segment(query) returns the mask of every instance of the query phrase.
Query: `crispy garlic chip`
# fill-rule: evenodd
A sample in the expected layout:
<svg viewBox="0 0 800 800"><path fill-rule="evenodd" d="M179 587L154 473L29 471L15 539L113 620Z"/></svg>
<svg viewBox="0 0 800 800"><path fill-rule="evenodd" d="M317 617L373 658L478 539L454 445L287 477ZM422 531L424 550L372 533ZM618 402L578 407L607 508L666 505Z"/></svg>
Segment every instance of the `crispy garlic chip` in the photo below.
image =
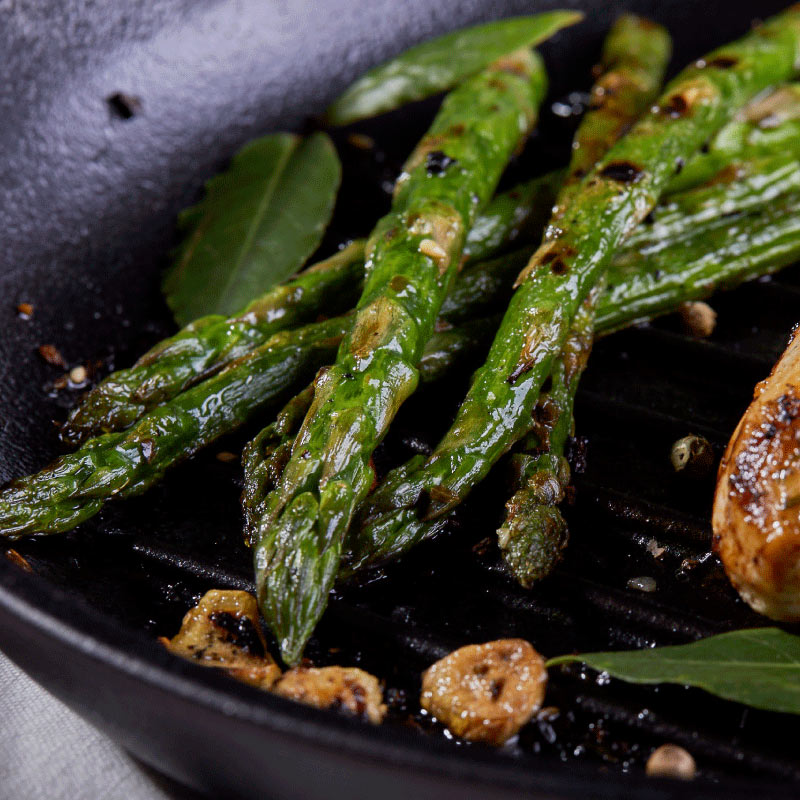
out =
<svg viewBox="0 0 800 800"><path fill-rule="evenodd" d="M468 740L500 745L519 731L541 705L545 694L547 675L543 659L529 643L520 639L506 639L460 648L434 664L423 674L421 706L443 723L455 734Z"/></svg>
<svg viewBox="0 0 800 800"><path fill-rule="evenodd" d="M237 679L263 689L270 689L281 675L281 670L269 654L260 626L256 599L249 593L242 591L211 590L204 595L200 602L185 615L179 633L171 640L163 637L159 639L171 653L205 666L223 668Z"/></svg>
<svg viewBox="0 0 800 800"><path fill-rule="evenodd" d="M289 699L304 703L319 708L340 709L363 718L374 724L381 724L386 712L386 707L383 703L382 691L378 681L373 675L357 668L346 668L335 666L320 668L298 667L287 671L273 688L275 693Z"/></svg>

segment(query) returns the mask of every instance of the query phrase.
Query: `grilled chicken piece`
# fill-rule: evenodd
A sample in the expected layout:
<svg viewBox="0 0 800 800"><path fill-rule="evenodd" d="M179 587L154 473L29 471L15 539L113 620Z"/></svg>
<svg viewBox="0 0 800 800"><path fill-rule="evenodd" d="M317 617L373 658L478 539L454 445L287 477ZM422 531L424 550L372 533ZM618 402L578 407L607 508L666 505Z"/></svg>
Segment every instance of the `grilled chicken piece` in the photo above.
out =
<svg viewBox="0 0 800 800"><path fill-rule="evenodd" d="M529 643L520 639L505 639L478 645L471 645L460 648L434 664L423 674L421 705L455 734L468 740L500 745L516 733L540 707L545 693L547 675L543 659Z"/></svg>
<svg viewBox="0 0 800 800"><path fill-rule="evenodd" d="M171 639L163 638L159 639L171 653L205 666L223 668L234 677L262 689L270 689L281 675L281 670L269 654L259 622L257 602L253 595L243 591L211 590L204 595L200 602L185 615L179 633Z"/></svg>
<svg viewBox="0 0 800 800"><path fill-rule="evenodd" d="M332 666L321 668L297 667L286 672L273 688L274 692L283 697L320 708L339 709L364 718L374 724L379 724L384 718L386 711L379 682L374 676L360 669Z"/></svg>
<svg viewBox="0 0 800 800"><path fill-rule="evenodd" d="M787 621L800 620L800 327L795 327L787 348L767 378L756 386L753 400L736 429L720 464L713 512L714 548L720 557L730 580L743 599L756 611L773 619Z"/></svg>

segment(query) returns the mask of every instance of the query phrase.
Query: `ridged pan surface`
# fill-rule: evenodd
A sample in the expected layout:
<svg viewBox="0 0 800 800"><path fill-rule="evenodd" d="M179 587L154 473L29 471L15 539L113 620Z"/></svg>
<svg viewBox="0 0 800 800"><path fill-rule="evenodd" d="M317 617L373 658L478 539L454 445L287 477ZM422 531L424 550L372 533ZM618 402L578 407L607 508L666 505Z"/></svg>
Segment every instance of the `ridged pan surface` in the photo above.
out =
<svg viewBox="0 0 800 800"><path fill-rule="evenodd" d="M114 505L70 535L15 544L33 568L33 575L0 558L0 646L38 681L144 760L184 782L224 797L640 798L795 796L800 778L797 719L750 710L690 689L631 687L575 668L554 674L547 699L560 713L525 728L517 740L498 751L453 742L418 714L419 673L432 661L461 644L507 636L527 637L545 654L674 643L764 622L739 601L709 551L712 480L688 485L671 473L669 445L687 432L701 433L721 452L759 379L765 376L799 315L800 272L795 268L714 299L720 323L709 341L690 340L670 319L613 336L597 345L578 400L577 423L585 445L570 518L572 538L568 557L554 576L531 593L517 588L500 572L491 539L504 496L502 483L490 483L447 534L369 583L337 593L307 653L318 663L358 664L384 679L391 713L381 728L286 702L169 656L154 640L175 632L186 609L209 587L250 587L248 555L241 538L239 467L216 459L215 452L240 448L247 431L195 458L142 498ZM99 371L126 365L172 327L159 291L159 277L175 239L175 214L199 197L202 185L249 138L271 130L301 128L361 71L420 40L476 21L563 6L584 9L587 19L542 48L552 75L551 103L579 102L604 33L620 10L631 9L665 23L675 37L675 67L744 32L753 19L781 8L774 2L579 2L374 0L370 3L148 0L119 4L52 1L0 4L0 49L5 58L0 92L0 482L41 467L59 452L53 420L61 420L76 394L51 389L58 372L35 355L40 344L54 344L70 365L97 361ZM335 224L324 246L366 232L389 200L384 188L434 111L431 103L364 125L378 149L367 155L337 137L347 175ZM386 463L408 455L442 431L467 378L408 402L379 455ZM575 121L548 110L512 178L565 162ZM702 771L695 783L681 786L645 779L643 766L653 746L669 740L692 751ZM641 575L656 579L657 591L646 595L627 586ZM34 304L33 318L23 321L15 310L23 302ZM665 553L653 559L653 539Z"/></svg>

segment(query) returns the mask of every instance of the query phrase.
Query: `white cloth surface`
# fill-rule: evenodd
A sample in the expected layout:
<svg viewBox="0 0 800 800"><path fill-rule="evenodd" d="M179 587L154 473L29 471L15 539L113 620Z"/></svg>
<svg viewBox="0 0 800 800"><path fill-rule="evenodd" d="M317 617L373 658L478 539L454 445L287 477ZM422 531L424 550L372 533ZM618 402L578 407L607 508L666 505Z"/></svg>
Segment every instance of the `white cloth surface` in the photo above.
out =
<svg viewBox="0 0 800 800"><path fill-rule="evenodd" d="M195 793L177 786L149 770L39 686L0 653L0 800L185 800L198 797Z"/></svg>

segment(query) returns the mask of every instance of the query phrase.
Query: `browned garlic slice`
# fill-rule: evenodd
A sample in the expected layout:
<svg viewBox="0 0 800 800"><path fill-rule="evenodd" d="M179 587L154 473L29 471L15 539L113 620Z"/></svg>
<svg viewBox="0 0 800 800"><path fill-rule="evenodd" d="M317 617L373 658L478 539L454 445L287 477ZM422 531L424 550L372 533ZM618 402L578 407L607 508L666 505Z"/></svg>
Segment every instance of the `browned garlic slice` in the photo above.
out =
<svg viewBox="0 0 800 800"><path fill-rule="evenodd" d="M160 640L172 653L205 666L223 668L236 678L257 687L266 689L271 688L281 675L281 670L269 654L260 626L256 599L248 592L228 590L211 590L204 595L200 602L185 615L179 633L170 640L162 636Z"/></svg>
<svg viewBox="0 0 800 800"><path fill-rule="evenodd" d="M423 674L421 705L457 735L468 740L500 745L516 733L541 706L546 689L547 675L543 659L529 643L520 639L506 639L460 648L434 664Z"/></svg>
<svg viewBox="0 0 800 800"><path fill-rule="evenodd" d="M273 688L275 694L319 708L340 709L364 718L374 724L379 724L385 716L386 707L383 703L382 691L378 681L374 676L360 669L331 666L320 668L298 667L287 671Z"/></svg>

